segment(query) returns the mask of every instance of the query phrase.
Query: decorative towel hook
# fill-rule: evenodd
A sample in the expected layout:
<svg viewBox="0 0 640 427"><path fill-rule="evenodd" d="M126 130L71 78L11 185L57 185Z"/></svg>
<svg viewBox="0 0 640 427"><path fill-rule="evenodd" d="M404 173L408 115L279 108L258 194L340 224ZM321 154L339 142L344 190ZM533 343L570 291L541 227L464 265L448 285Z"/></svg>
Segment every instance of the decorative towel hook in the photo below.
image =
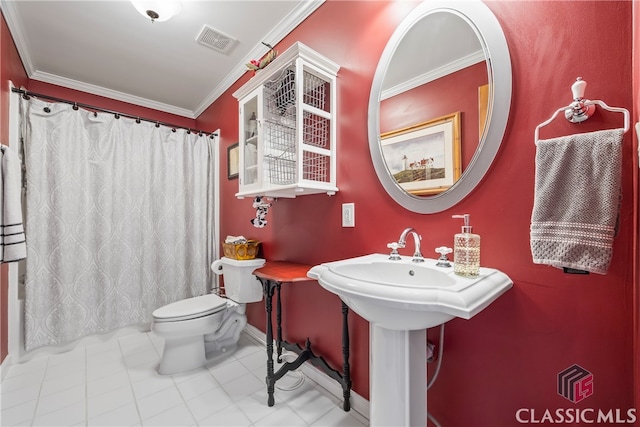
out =
<svg viewBox="0 0 640 427"><path fill-rule="evenodd" d="M630 114L627 109L618 107L611 107L601 100L588 100L583 98L586 84L579 76L576 81L572 86L572 90L574 98L574 102L566 106L557 109L549 119L544 122L539 124L535 129L534 136L534 140L536 144L539 139L539 130L543 127L549 124L557 117L559 113L564 112L567 120L573 123L578 123L587 120L593 114L596 104L607 111L622 113L624 117L624 134L630 129Z"/></svg>
<svg viewBox="0 0 640 427"><path fill-rule="evenodd" d="M574 101L570 104L568 109L565 112L565 118L572 123L579 123L588 119L593 113L596 105L590 104L591 101L584 99L584 95L587 83L579 76L571 87Z"/></svg>

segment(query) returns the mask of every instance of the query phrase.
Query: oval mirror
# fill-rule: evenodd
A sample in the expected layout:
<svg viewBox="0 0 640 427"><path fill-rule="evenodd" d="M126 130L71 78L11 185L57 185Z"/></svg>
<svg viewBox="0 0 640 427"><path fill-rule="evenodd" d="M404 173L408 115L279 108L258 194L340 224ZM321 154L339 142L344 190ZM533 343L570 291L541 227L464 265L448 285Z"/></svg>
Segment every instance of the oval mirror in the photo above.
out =
<svg viewBox="0 0 640 427"><path fill-rule="evenodd" d="M443 1L424 1L400 23L385 47L374 76L369 103L369 146L374 167L381 183L391 197L408 210L419 213L433 213L443 211L457 204L475 188L487 172L501 144L510 110L512 82L510 57L506 41L499 23L488 7L478 0L457 2Z"/></svg>

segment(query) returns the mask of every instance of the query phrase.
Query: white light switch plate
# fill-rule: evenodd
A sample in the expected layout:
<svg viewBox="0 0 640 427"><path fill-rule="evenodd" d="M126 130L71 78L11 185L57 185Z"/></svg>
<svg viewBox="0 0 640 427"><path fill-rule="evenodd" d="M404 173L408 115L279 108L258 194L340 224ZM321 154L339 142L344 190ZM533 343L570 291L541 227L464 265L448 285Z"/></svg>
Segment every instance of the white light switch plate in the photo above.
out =
<svg viewBox="0 0 640 427"><path fill-rule="evenodd" d="M343 203L342 206L342 227L355 227L355 203Z"/></svg>

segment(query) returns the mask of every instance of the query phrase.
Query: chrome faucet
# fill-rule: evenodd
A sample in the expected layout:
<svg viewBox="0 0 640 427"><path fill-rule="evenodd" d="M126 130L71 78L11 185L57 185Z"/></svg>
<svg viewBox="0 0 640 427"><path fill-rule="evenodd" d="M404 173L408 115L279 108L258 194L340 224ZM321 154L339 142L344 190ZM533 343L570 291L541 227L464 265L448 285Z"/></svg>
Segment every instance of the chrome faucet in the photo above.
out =
<svg viewBox="0 0 640 427"><path fill-rule="evenodd" d="M386 245L393 250L390 255L390 260L399 260L401 259L397 250L399 248L404 248L406 245L406 239L408 234L410 233L413 235L415 248L414 247L414 252L412 262L424 262L424 258L421 254L420 245L421 236L416 232L414 228L410 227L404 230L401 234L399 239L397 243L394 242Z"/></svg>

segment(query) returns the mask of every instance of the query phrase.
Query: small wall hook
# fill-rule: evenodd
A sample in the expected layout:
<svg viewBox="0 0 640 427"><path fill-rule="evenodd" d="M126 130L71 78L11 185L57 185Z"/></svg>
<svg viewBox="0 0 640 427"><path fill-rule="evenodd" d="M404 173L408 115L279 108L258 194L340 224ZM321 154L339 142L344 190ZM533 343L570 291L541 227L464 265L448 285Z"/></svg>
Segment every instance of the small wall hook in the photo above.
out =
<svg viewBox="0 0 640 427"><path fill-rule="evenodd" d="M590 100L584 99L584 95L587 83L579 76L571 87L573 98L574 101L570 104L570 108L565 110L565 118L572 123L578 123L587 120L593 113L595 109L595 105L592 104Z"/></svg>

